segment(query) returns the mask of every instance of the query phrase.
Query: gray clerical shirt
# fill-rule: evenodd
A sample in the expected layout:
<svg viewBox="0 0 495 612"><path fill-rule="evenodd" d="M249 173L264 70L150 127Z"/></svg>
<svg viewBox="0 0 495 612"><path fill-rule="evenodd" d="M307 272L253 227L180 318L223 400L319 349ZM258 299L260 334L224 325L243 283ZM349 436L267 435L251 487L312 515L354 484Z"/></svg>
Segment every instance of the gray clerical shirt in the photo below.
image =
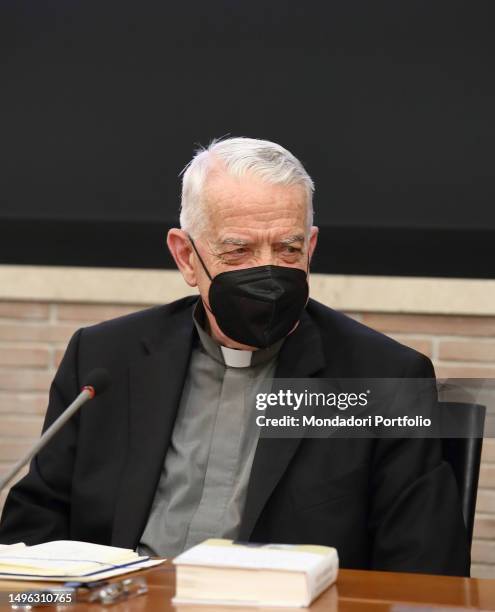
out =
<svg viewBox="0 0 495 612"><path fill-rule="evenodd" d="M254 412L254 397L263 381L274 376L277 356L283 339L269 347L255 351L236 350L221 346L206 332L208 325L200 299L192 316L201 341L194 346L172 435L148 520L138 547L138 553L166 557L172 557L207 538L216 537L237 538L246 496L248 482L259 435Z"/></svg>

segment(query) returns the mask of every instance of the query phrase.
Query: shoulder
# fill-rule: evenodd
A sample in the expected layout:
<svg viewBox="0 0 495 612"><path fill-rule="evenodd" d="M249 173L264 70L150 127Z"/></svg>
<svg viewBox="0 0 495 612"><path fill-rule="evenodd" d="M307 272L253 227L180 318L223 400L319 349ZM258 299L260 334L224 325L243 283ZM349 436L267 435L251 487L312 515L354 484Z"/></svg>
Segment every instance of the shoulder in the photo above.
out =
<svg viewBox="0 0 495 612"><path fill-rule="evenodd" d="M193 307L197 300L197 296L188 296L167 304L144 309L130 314L78 329L73 335L68 345L56 375L60 387L64 379L82 380L87 373L97 367L108 369L112 377L121 376L134 362L149 354L150 350L167 348L171 337L185 338L193 328L192 313Z"/></svg>
<svg viewBox="0 0 495 612"><path fill-rule="evenodd" d="M192 324L192 308L197 300L197 296L188 296L167 304L151 307L93 325L84 327L76 331L71 341L77 354L84 360L88 358L94 361L97 355L102 360L108 359L114 362L123 360L127 361L143 353L146 346L165 342L171 331L185 329Z"/></svg>
<svg viewBox="0 0 495 612"><path fill-rule="evenodd" d="M163 305L154 306L83 328L84 336L94 337L120 335L124 334L132 336L146 334L151 330L155 330L184 316L197 300L197 296L188 296Z"/></svg>
<svg viewBox="0 0 495 612"><path fill-rule="evenodd" d="M323 343L327 359L333 361L340 360L342 372L354 371L354 375L365 376L402 376L406 374L410 376L434 376L434 370L429 358L415 350L371 328L343 313L335 310L315 300L310 299L307 306L307 313L319 330Z"/></svg>

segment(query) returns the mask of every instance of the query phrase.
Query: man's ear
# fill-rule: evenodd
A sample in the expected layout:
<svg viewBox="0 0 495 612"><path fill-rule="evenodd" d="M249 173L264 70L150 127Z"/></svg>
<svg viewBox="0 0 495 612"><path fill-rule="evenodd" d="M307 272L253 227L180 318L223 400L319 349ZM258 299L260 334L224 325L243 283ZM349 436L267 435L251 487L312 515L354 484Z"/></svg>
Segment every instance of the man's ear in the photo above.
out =
<svg viewBox="0 0 495 612"><path fill-rule="evenodd" d="M193 264L193 252L187 234L182 230L178 228L173 228L169 230L167 237L167 245L172 256L185 281L189 286L194 287L198 285L195 271Z"/></svg>
<svg viewBox="0 0 495 612"><path fill-rule="evenodd" d="M317 226L312 226L310 230L309 245L309 258L311 262L311 260L317 244L319 229Z"/></svg>

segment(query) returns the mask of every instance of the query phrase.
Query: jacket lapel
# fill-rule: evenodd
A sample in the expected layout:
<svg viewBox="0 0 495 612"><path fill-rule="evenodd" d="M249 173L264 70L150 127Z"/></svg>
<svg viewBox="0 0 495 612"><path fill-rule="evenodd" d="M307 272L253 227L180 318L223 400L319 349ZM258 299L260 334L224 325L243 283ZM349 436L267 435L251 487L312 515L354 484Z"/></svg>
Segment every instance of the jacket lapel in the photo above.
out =
<svg viewBox="0 0 495 612"><path fill-rule="evenodd" d="M186 308L166 318L161 330L154 337L142 338L147 352L129 367L129 401L127 454L117 497L112 536L112 545L132 548L136 547L147 520L170 440L190 359L195 330L192 317L195 300Z"/></svg>
<svg viewBox="0 0 495 612"><path fill-rule="evenodd" d="M301 442L301 438L266 438L260 437L253 462L239 535L239 540L248 540L263 509L270 496L284 473ZM305 309L298 326L294 332L287 337L280 351L275 374L275 378L309 378L325 367L325 359L321 336L318 329Z"/></svg>

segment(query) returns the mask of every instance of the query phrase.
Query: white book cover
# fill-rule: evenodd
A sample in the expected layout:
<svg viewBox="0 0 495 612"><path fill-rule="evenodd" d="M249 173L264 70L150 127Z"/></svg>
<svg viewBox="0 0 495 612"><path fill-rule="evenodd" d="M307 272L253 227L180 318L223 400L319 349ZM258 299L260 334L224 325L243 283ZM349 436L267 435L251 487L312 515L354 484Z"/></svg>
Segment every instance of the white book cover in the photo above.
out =
<svg viewBox="0 0 495 612"><path fill-rule="evenodd" d="M337 579L339 561L337 552L335 548L313 545L260 544L236 544L232 540L216 539L210 539L184 552L173 560L174 565L214 568L233 568L274 571L296 572L306 574L308 599L302 605L307 605L325 589ZM248 602L225 600L224 603L230 605L248 605L254 602ZM174 603L191 603L191 600L175 598ZM270 605L284 606L288 603L281 601ZM211 603L218 604L220 600L207 600ZM206 601L197 600L197 603L206 603Z"/></svg>

